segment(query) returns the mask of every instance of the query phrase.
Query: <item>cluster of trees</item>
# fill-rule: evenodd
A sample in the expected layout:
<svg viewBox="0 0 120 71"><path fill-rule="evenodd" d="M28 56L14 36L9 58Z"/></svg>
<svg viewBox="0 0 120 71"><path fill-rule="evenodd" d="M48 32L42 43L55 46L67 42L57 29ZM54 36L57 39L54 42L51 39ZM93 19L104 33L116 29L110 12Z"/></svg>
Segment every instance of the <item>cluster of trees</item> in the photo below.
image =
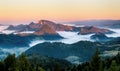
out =
<svg viewBox="0 0 120 71"><path fill-rule="evenodd" d="M77 66L74 66L72 69L72 71L120 71L120 53L119 53L115 56L110 58L100 59L102 58L98 55L100 54L98 50L97 48L97 50L93 56L90 62L88 62L81 64Z"/></svg>
<svg viewBox="0 0 120 71"><path fill-rule="evenodd" d="M38 65L34 66L33 67L27 59L25 55L26 54L22 54L17 58L16 59L15 54L11 54L7 56L7 58L2 61L0 61L0 71L45 71L43 68Z"/></svg>
<svg viewBox="0 0 120 71"><path fill-rule="evenodd" d="M66 68L62 68L59 64L55 64L57 65L53 67L54 69L52 70L48 69L50 68L46 69L39 64L33 64L30 62L29 61L24 54L22 54L18 57L15 57L15 54L10 55L9 54L7 58L2 61L0 61L0 71L120 71L120 53L114 57L103 59L101 59L100 55L99 57L99 52L97 49L96 51L92 58L90 62L88 62L78 65L71 65L73 66Z"/></svg>

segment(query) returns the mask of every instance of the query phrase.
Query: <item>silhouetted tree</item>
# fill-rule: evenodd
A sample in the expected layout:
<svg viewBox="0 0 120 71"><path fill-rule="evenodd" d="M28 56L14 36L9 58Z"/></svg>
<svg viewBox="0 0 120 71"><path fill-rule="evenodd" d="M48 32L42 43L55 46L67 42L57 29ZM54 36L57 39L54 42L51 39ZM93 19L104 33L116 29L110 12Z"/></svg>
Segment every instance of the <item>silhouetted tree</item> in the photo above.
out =
<svg viewBox="0 0 120 71"><path fill-rule="evenodd" d="M17 69L17 60L15 56L15 54L11 54L13 55L8 55L8 57L4 60L5 66L5 71L16 71Z"/></svg>
<svg viewBox="0 0 120 71"><path fill-rule="evenodd" d="M99 55L100 53L98 49L99 48L97 48L95 53L92 58L91 65L91 67L92 71L99 71L101 64L102 61Z"/></svg>
<svg viewBox="0 0 120 71"><path fill-rule="evenodd" d="M3 61L0 61L0 71L5 71L5 66Z"/></svg>
<svg viewBox="0 0 120 71"><path fill-rule="evenodd" d="M119 71L119 67L117 66L116 61L113 60L111 65L108 71Z"/></svg>
<svg viewBox="0 0 120 71"><path fill-rule="evenodd" d="M19 71L30 71L30 68L31 66L29 62L26 58L25 54L21 54L18 60L19 60L18 65L19 67Z"/></svg>
<svg viewBox="0 0 120 71"><path fill-rule="evenodd" d="M61 71L62 70L60 66L60 64L56 63L55 68L54 66L54 71Z"/></svg>

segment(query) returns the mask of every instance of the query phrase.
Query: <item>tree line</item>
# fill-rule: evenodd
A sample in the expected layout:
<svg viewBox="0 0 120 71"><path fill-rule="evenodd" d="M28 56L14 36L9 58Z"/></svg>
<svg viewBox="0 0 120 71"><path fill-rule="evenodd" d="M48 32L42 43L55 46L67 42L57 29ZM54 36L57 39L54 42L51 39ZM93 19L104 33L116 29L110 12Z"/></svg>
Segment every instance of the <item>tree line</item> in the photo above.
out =
<svg viewBox="0 0 120 71"><path fill-rule="evenodd" d="M18 57L16 57L15 54L11 54L6 57L5 59L0 61L0 71L120 71L120 53L119 53L115 56L110 58L102 59L99 55L100 53L98 49L97 49L91 60L91 61L77 65L72 65L71 67L65 68L61 68L59 64L56 64L56 67L55 65L53 70L51 70L48 68L49 69L44 69L44 67L43 67L39 64L36 65L32 64L31 63L27 58L25 54L22 54Z"/></svg>

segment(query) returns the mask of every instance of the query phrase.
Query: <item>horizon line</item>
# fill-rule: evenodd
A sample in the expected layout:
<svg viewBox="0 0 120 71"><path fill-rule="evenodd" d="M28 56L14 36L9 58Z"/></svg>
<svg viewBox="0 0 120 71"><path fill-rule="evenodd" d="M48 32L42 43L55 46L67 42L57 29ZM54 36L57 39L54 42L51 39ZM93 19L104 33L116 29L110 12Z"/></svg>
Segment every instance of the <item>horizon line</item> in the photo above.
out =
<svg viewBox="0 0 120 71"><path fill-rule="evenodd" d="M120 21L120 19L90 19L78 20L73 20L71 21L67 20L61 21L55 20L43 19L39 19L42 20L46 20L51 21L57 23L64 23L75 22L88 21ZM16 22L8 24L9 23L4 23L0 21L0 25L12 25L24 24L28 24L32 22L37 23L39 20L35 21L29 21L18 23ZM20 22L20 21L19 20L19 22ZM2 23L3 23L4 24L2 24Z"/></svg>

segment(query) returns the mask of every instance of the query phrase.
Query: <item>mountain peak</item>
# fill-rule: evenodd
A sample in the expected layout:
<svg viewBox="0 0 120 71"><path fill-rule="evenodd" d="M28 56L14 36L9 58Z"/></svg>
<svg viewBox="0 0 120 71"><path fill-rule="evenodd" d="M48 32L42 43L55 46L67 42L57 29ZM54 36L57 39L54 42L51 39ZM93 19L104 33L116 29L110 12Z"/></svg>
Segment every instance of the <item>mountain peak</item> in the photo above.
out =
<svg viewBox="0 0 120 71"><path fill-rule="evenodd" d="M32 22L28 25L34 25L36 23Z"/></svg>
<svg viewBox="0 0 120 71"><path fill-rule="evenodd" d="M99 33L101 32L97 33L96 33L90 37L92 39L96 41L107 41L111 39L108 37L103 33Z"/></svg>
<svg viewBox="0 0 120 71"><path fill-rule="evenodd" d="M12 30L14 27L15 26L11 25L5 30Z"/></svg>
<svg viewBox="0 0 120 71"><path fill-rule="evenodd" d="M98 33L114 33L111 31L106 29L102 29L94 26L84 26L86 27L82 27L80 32L79 33L79 34L83 34L83 35L87 34Z"/></svg>
<svg viewBox="0 0 120 71"><path fill-rule="evenodd" d="M56 24L54 22L47 20L39 20L37 24Z"/></svg>
<svg viewBox="0 0 120 71"><path fill-rule="evenodd" d="M57 32L47 24L43 24L41 28L37 31L33 34L39 35L50 34L57 34Z"/></svg>

